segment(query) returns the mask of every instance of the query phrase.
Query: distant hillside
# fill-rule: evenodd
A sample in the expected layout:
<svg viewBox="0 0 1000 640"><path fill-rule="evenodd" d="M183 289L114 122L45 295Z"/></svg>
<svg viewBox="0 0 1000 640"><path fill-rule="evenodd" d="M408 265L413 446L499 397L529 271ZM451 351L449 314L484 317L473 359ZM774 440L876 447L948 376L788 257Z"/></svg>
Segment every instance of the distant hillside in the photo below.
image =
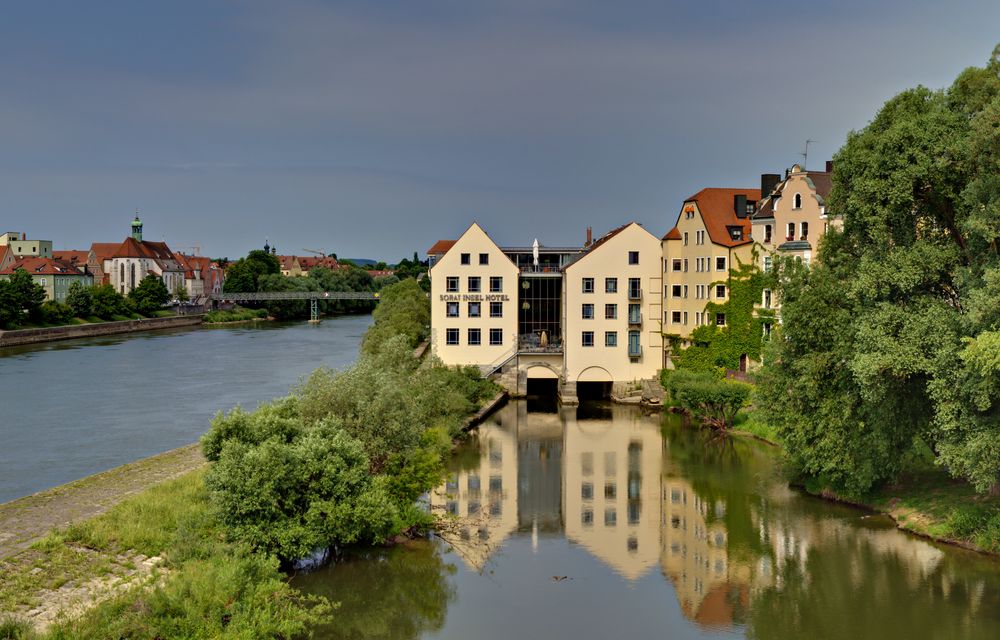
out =
<svg viewBox="0 0 1000 640"><path fill-rule="evenodd" d="M348 260L354 264L361 267L369 267L377 263L377 260L369 259L343 258L343 260Z"/></svg>

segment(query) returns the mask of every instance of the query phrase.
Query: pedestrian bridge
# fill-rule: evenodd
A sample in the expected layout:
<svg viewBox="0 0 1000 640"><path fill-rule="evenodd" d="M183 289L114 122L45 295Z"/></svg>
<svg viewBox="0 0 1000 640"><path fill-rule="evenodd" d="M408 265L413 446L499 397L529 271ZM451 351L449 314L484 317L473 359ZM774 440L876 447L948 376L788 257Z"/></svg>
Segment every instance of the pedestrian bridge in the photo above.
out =
<svg viewBox="0 0 1000 640"><path fill-rule="evenodd" d="M364 300L379 301L379 292L309 291L281 291L279 292L226 292L209 294L209 299L214 302L259 302L297 300L309 300L311 304L311 321L318 321L319 316L318 303L323 300Z"/></svg>

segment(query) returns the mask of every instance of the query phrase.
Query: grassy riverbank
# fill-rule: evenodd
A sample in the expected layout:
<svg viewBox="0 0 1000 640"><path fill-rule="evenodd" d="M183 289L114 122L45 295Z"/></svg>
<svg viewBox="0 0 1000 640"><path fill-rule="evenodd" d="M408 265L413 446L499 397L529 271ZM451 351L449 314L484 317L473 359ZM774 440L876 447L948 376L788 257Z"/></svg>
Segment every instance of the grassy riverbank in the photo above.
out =
<svg viewBox="0 0 1000 640"><path fill-rule="evenodd" d="M204 319L204 324L221 324L253 321L267 319L267 311L264 309L249 309L241 307L236 307L231 310L224 310L212 311L205 314Z"/></svg>

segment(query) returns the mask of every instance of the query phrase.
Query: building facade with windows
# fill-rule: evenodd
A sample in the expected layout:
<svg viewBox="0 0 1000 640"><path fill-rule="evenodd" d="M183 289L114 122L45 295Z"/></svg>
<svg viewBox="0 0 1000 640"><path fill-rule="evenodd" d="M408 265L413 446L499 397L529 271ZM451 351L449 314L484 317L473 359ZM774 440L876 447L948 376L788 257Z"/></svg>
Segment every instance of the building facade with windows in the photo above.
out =
<svg viewBox="0 0 1000 640"><path fill-rule="evenodd" d="M662 365L660 325L661 252L660 241L636 223L629 223L594 241L590 234L583 247L547 247L543 245L500 247L475 223L456 241L439 241L427 252L431 259L431 351L448 365L477 365L487 374L500 373L500 382L516 394L527 394L529 384L554 386L564 402L575 403L580 383L597 386L602 394L621 392L639 380L654 378Z"/></svg>
<svg viewBox="0 0 1000 640"><path fill-rule="evenodd" d="M185 270L174 254L164 242L144 241L142 237L143 224L137 216L132 222L132 234L121 243L115 253L105 260L101 270L108 276L109 283L121 294L126 295L136 288L147 275L154 275L162 280L168 291L172 293L185 287Z"/></svg>
<svg viewBox="0 0 1000 640"><path fill-rule="evenodd" d="M708 303L725 303L729 296L730 269L752 260L751 218L760 197L760 189L705 188L684 201L677 224L662 238L663 274L663 333L680 337L687 344L693 330L699 326L712 324L726 326L725 314L705 311Z"/></svg>
<svg viewBox="0 0 1000 640"><path fill-rule="evenodd" d="M89 273L85 273L72 264L55 258L37 257L25 257L15 261L0 271L0 279L8 279L18 269L22 269L31 275L33 282L44 289L46 294L46 300L51 300L64 303L70 287L74 282L78 282L85 287L93 286L93 278Z"/></svg>

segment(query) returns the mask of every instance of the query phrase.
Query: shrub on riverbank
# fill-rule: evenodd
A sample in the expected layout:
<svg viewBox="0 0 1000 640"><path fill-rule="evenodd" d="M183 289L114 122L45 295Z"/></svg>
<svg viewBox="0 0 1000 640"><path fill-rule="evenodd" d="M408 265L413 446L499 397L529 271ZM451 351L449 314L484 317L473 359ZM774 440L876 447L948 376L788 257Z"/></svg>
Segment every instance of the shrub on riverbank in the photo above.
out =
<svg viewBox="0 0 1000 640"><path fill-rule="evenodd" d="M266 309L249 309L238 306L231 310L219 310L206 313L204 317L204 323L209 324L251 321L253 320L264 319L268 316Z"/></svg>
<svg viewBox="0 0 1000 640"><path fill-rule="evenodd" d="M415 279L407 279L381 289L379 306L373 312L374 324L366 333L362 346L363 352L375 353L387 339L395 335L405 335L412 348L428 337L430 321L430 300Z"/></svg>
<svg viewBox="0 0 1000 640"><path fill-rule="evenodd" d="M410 528L424 526L428 517L413 506L418 496L440 482L451 439L459 433L464 419L496 388L474 370L449 368L433 361L422 364L413 358L409 338L398 334L383 343L376 353L363 353L355 365L341 372L319 369L290 396L265 405L250 414L239 409L217 417L202 442L206 457L214 463L206 479L213 502L232 539L292 561L318 549L352 543L379 543Z"/></svg>
<svg viewBox="0 0 1000 640"><path fill-rule="evenodd" d="M673 405L681 408L698 418L705 424L717 429L728 429L732 427L737 414L747 403L751 392L751 386L744 383L722 379L711 373L687 371L682 369L669 372L661 377Z"/></svg>

